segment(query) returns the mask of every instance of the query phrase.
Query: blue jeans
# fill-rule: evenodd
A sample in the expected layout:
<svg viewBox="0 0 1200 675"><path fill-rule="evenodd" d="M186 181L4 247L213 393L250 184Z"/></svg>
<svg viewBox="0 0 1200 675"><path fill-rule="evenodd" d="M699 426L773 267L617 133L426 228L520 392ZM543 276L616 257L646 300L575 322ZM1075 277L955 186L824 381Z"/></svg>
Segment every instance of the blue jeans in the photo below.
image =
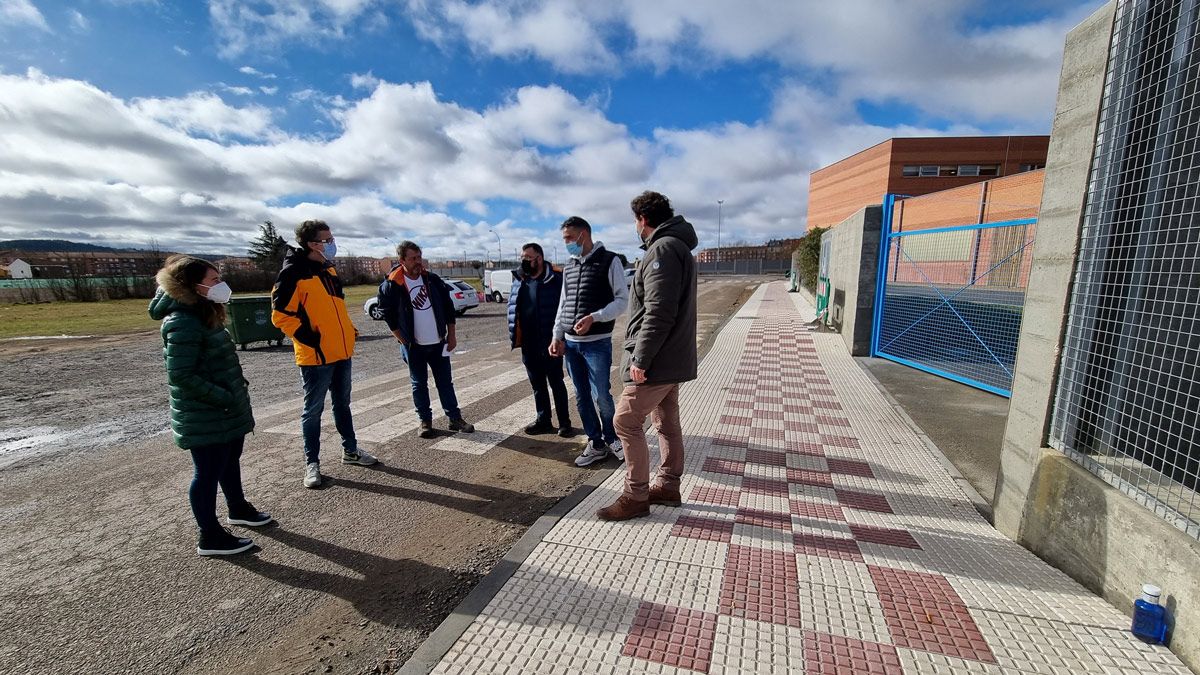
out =
<svg viewBox="0 0 1200 675"><path fill-rule="evenodd" d="M444 341L435 345L400 345L401 357L408 366L415 410L421 421L432 421L431 401L428 388L429 371L432 371L441 405L447 417L453 420L461 418L461 414L453 385L450 358L443 355Z"/></svg>
<svg viewBox="0 0 1200 675"><path fill-rule="evenodd" d="M349 454L357 454L357 445L350 408L351 400L351 358L333 363L320 366L301 366L304 395L304 407L301 420L304 443L304 452L307 463L319 462L321 430L321 419L327 391L331 397L335 426L341 437L344 451Z"/></svg>
<svg viewBox="0 0 1200 675"><path fill-rule="evenodd" d="M566 366L576 392L577 408L585 433L590 441L610 444L618 440L613 425L615 406L610 390L610 372L612 361L612 345L611 338L588 342L578 342L566 341L565 358Z"/></svg>
<svg viewBox="0 0 1200 675"><path fill-rule="evenodd" d="M223 492L228 508L233 512L249 510L243 491L240 473L240 457L243 451L244 436L226 443L192 448L190 452L194 463L194 475L189 488L189 502L199 529L206 534L213 534L223 531L215 513L217 486Z"/></svg>

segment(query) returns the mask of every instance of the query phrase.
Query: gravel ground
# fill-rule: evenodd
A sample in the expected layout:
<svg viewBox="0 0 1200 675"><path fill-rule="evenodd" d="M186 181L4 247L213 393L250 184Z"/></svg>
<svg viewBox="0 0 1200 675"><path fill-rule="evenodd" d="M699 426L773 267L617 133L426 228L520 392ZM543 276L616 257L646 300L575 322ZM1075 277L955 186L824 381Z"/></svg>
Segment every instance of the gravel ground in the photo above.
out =
<svg viewBox="0 0 1200 675"><path fill-rule="evenodd" d="M336 464L336 445L325 444L323 470L331 479L323 490L303 490L300 438L284 429L298 424L299 376L289 347L254 349L240 353L259 424L243 455L243 480L252 502L276 516L278 523L251 533L261 548L251 555L215 560L194 555L194 527L185 497L192 464L170 439L159 338L155 332L84 340L0 341L0 525L0 635L0 672L230 672L234 673L383 672L403 662L539 516L595 472L619 468L614 460L583 470L571 464L581 440L511 435L480 456L431 449L441 439L420 440L404 415L396 438L366 446L383 461L377 469ZM407 379L386 326L355 315L362 337L354 362L355 401L402 393L390 407L355 416L360 431L374 416L411 413ZM490 375L519 367L519 356L508 349L502 306L486 304L459 320L460 347L455 362L460 390ZM762 278L727 278L701 283L701 340L721 325ZM516 382L463 407L467 419L479 421L529 396L528 383Z"/></svg>

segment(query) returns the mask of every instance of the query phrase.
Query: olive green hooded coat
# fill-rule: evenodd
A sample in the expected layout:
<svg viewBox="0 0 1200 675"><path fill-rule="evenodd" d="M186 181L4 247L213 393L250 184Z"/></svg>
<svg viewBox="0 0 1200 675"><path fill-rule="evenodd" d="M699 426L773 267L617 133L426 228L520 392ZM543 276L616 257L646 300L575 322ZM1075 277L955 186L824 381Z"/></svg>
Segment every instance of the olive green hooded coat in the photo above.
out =
<svg viewBox="0 0 1200 675"><path fill-rule="evenodd" d="M162 321L161 332L167 377L170 390L171 424L176 444L185 450L232 441L253 431L254 421L247 387L233 343L224 327L210 328L196 312L197 303L207 302L192 289L178 282L163 270L157 276L159 288L149 307L150 318Z"/></svg>

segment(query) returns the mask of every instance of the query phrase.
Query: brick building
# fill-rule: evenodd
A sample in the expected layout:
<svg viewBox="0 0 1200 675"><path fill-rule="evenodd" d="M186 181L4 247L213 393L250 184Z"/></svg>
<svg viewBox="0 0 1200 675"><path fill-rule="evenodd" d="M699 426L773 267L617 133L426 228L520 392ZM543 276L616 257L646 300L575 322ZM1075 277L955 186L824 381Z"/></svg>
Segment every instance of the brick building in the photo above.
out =
<svg viewBox="0 0 1200 675"><path fill-rule="evenodd" d="M792 253L799 244L800 238L771 240L761 245L746 246L742 245L720 247L719 258L721 262L745 260L790 260ZM717 248L701 249L697 254L697 261L703 263L712 263L718 261Z"/></svg>
<svg viewBox="0 0 1200 675"><path fill-rule="evenodd" d="M1049 136L999 136L995 137L942 137L890 139L816 171L810 175L807 227L833 227L868 204L878 204L885 193L918 196L1033 170L1044 168Z"/></svg>
<svg viewBox="0 0 1200 675"><path fill-rule="evenodd" d="M170 253L149 251L63 252L47 252L19 251L3 257L10 259L18 255L29 265L35 278L95 277L118 277L149 276L156 273Z"/></svg>

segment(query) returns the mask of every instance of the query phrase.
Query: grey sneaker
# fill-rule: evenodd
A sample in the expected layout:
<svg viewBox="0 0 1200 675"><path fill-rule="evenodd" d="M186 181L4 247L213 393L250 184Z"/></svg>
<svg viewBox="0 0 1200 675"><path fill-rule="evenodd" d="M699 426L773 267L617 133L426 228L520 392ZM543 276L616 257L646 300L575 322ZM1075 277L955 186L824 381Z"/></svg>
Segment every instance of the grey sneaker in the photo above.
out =
<svg viewBox="0 0 1200 675"><path fill-rule="evenodd" d="M449 430L453 432L472 433L475 431L474 426L460 417L460 418L450 420L448 426Z"/></svg>
<svg viewBox="0 0 1200 675"><path fill-rule="evenodd" d="M436 434L431 421L423 420L420 423L419 437L425 439L434 438Z"/></svg>
<svg viewBox="0 0 1200 675"><path fill-rule="evenodd" d="M311 462L306 465L303 484L307 488L317 488L322 484L323 478L320 471L320 466L319 462Z"/></svg>
<svg viewBox="0 0 1200 675"><path fill-rule="evenodd" d="M608 447L601 443L597 442L589 442L583 453L576 458L574 462L577 467L586 467L598 462L604 461L610 454Z"/></svg>
<svg viewBox="0 0 1200 675"><path fill-rule="evenodd" d="M373 456L366 452L360 449L354 454L343 452L342 463L347 464L352 464L364 466L368 466L376 464L378 460Z"/></svg>
<svg viewBox="0 0 1200 675"><path fill-rule="evenodd" d="M619 439L614 441L608 446L610 454L620 462L625 462L625 457L622 443Z"/></svg>

